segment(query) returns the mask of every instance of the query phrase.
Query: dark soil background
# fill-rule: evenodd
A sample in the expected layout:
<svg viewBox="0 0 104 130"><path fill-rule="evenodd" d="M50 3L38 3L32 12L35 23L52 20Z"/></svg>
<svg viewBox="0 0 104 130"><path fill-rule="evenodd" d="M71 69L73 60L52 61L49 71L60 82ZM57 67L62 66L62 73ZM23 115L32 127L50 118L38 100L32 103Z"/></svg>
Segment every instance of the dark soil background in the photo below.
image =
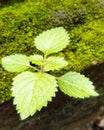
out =
<svg viewBox="0 0 104 130"><path fill-rule="evenodd" d="M21 121L15 110L15 106L13 106L12 101L5 102L4 104L0 105L0 130L104 130L104 94L103 96L104 90L104 63L97 65L90 68L84 71L85 75L90 77L90 78L94 83L97 89L101 96L92 98L82 100L78 99L71 98L67 96L60 92L59 91L54 99L53 97L53 101L48 104L48 107L44 108L39 112L37 112L34 116L27 119L23 121Z"/></svg>

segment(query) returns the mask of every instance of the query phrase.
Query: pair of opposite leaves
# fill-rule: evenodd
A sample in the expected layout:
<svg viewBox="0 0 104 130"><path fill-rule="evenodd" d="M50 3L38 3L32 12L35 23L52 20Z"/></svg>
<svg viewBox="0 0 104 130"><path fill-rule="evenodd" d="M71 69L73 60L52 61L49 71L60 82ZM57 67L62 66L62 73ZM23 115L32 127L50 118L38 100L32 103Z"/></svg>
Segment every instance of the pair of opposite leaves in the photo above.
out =
<svg viewBox="0 0 104 130"><path fill-rule="evenodd" d="M59 87L61 91L70 96L77 98L84 98L92 96L97 96L98 94L95 90L94 86L93 86L91 81L83 75L79 73L75 72L68 72L60 77L57 78L45 72L52 70L57 70L62 68L69 64L65 61L63 57L55 56L48 56L51 54L56 53L64 49L69 43L70 39L66 30L62 27L58 27L56 28L45 31L35 38L35 44L36 48L43 52L43 55L38 55L36 54L29 56L18 54L13 55L2 58L2 65L7 71L14 72L22 72L13 78L12 89L12 94L14 98L14 103L18 112L20 115L21 119L24 119L31 115L32 116L37 110L40 111L43 106L47 106L48 101L51 101L53 96L55 96L55 92L58 91L57 87ZM32 67L33 69L34 68L35 72L30 72L28 69ZM40 66L37 68L30 65L30 63Z"/></svg>

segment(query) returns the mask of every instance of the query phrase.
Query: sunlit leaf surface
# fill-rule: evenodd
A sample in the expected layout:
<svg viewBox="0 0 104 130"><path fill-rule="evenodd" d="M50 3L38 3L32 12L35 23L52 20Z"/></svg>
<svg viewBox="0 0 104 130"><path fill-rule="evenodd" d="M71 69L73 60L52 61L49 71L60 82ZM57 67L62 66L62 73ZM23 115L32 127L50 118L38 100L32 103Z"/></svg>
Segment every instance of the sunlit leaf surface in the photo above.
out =
<svg viewBox="0 0 104 130"><path fill-rule="evenodd" d="M30 65L29 62L28 57L25 55L20 54L16 54L14 55L7 56L3 58L2 59L2 65L5 69L6 70L10 72L21 72L28 69Z"/></svg>
<svg viewBox="0 0 104 130"><path fill-rule="evenodd" d="M58 28L49 29L51 30L44 31L36 37L34 41L35 43L36 48L43 52L44 54L48 55L52 53L56 53L62 50L69 44L69 37L67 31L62 27L56 27Z"/></svg>
<svg viewBox="0 0 104 130"><path fill-rule="evenodd" d="M21 117L21 119L24 119L30 116L30 115L32 116L37 110L40 111L43 106L47 106L48 101L51 101L53 96L55 96L55 92L57 91L57 82L54 77L48 74L38 73L34 73L27 71L25 72L23 72L15 77L13 80L13 82L12 93L14 97L14 103L16 106L16 108Z"/></svg>
<svg viewBox="0 0 104 130"><path fill-rule="evenodd" d="M86 98L92 96L98 96L98 94L95 90L95 87L93 86L91 81L89 81L89 79L85 77L86 76L79 74L81 73L73 72L69 72L59 78L58 81L59 87L61 91L70 96L77 98Z"/></svg>

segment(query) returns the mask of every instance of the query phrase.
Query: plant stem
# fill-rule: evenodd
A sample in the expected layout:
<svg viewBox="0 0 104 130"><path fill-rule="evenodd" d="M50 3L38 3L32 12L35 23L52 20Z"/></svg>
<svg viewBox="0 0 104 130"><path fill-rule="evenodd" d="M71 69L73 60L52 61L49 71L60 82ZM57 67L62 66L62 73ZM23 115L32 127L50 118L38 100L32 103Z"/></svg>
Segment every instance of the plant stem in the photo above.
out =
<svg viewBox="0 0 104 130"><path fill-rule="evenodd" d="M38 68L31 66L29 67L39 72L40 70Z"/></svg>
<svg viewBox="0 0 104 130"><path fill-rule="evenodd" d="M47 55L44 55L43 58L43 63L41 65L41 72L43 73L44 72L44 68Z"/></svg>

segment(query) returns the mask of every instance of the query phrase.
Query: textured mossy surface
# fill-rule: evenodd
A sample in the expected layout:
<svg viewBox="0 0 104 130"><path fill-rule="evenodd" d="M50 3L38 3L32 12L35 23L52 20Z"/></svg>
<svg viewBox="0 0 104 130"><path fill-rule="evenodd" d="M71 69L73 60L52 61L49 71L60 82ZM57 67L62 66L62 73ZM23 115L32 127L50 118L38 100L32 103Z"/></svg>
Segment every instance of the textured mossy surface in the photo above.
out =
<svg viewBox="0 0 104 130"><path fill-rule="evenodd" d="M71 39L71 41L68 47L61 52L59 52L59 55L61 55L65 57L69 64L67 67L60 71L53 73L55 74L59 73L59 75L64 73L67 71L72 70L77 71L81 71L86 68L91 66L91 65L103 62L104 58L104 1L102 0L84 0L86 1L80 0L46 0L48 1L42 0L24 0L18 1L14 0L10 0L7 4L6 3L1 1L0 6L0 63L1 64L1 58L5 56L17 53L20 53L28 55L33 54L38 52L34 46L34 37L44 30L46 30L55 27L62 26L69 32ZM16 75L14 74L9 73L3 69L1 65L0 64L0 102L3 102L8 100L11 99L11 93L10 88L12 87L11 82L12 84L12 77Z"/></svg>

